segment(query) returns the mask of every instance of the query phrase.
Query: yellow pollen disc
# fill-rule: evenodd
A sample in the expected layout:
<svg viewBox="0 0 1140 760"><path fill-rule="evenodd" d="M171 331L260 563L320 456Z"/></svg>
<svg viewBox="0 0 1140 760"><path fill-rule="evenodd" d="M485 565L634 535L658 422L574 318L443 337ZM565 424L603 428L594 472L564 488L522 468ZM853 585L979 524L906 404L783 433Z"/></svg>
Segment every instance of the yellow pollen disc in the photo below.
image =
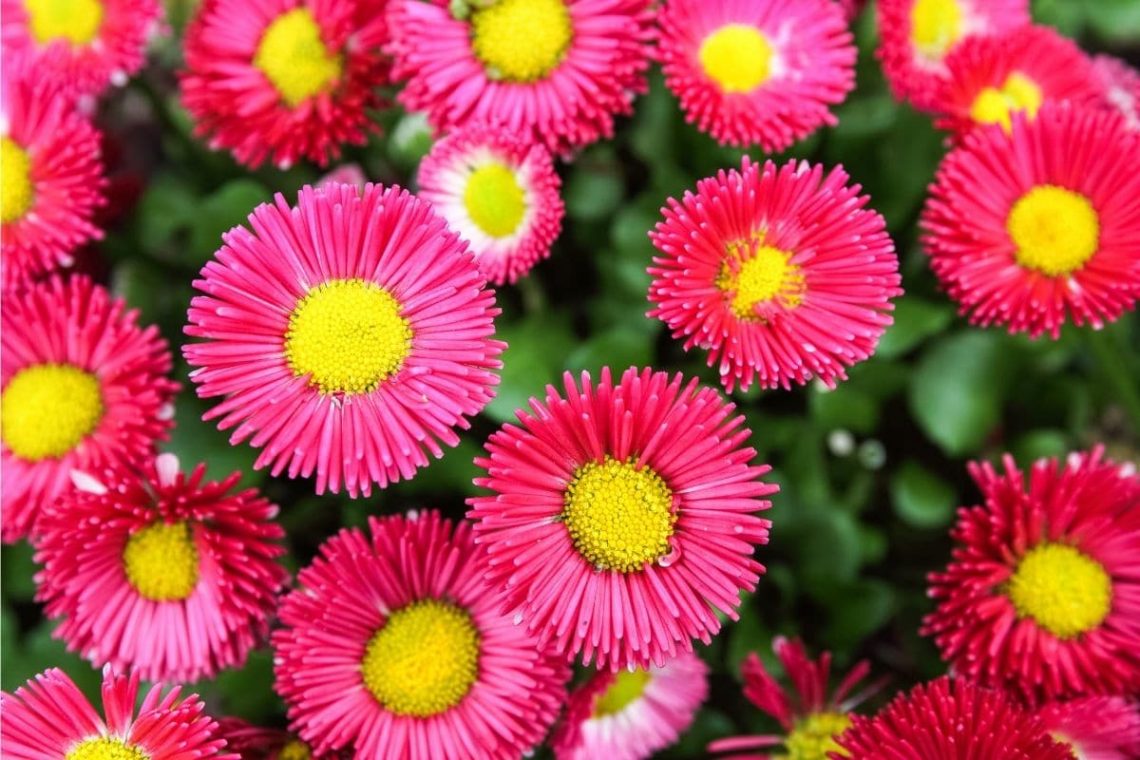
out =
<svg viewBox="0 0 1140 760"><path fill-rule="evenodd" d="M295 739L291 739L283 746L276 756L276 760L309 760L312 756L311 750L307 744L302 741Z"/></svg>
<svg viewBox="0 0 1140 760"><path fill-rule="evenodd" d="M123 552L123 565L130 585L145 599L162 602L183 600L190 596L197 584L199 573L199 557L190 524L184 522L170 523L156 522L129 536Z"/></svg>
<svg viewBox="0 0 1140 760"><path fill-rule="evenodd" d="M1016 71L1009 75L1001 88L985 87L975 99L970 112L972 120L980 124L1001 124L1008 133L1011 129L1013 112L1025 112L1030 119L1035 117L1043 101L1041 88L1032 80Z"/></svg>
<svg viewBox="0 0 1140 760"><path fill-rule="evenodd" d="M565 493L562 516L577 551L597 568L625 572L636 571L668 554L677 516L672 508L672 492L658 474L648 467L638 468L631 460L622 462L607 455L602 463L590 462L579 468Z"/></svg>
<svg viewBox="0 0 1140 760"><path fill-rule="evenodd" d="M8 137L0 138L0 218L4 224L12 223L22 218L32 206L34 195L30 174L31 164L28 154L16 143Z"/></svg>
<svg viewBox="0 0 1140 760"><path fill-rule="evenodd" d="M595 704L594 717L603 717L619 713L634 701L641 697L651 678L647 671L638 669L632 672L624 670L618 672L614 681L606 691L602 693Z"/></svg>
<svg viewBox="0 0 1140 760"><path fill-rule="evenodd" d="M573 33L569 11L564 0L501 0L488 7L475 10L471 20L473 53L484 65L490 77L517 83L533 82L545 78L560 64L570 44Z"/></svg>
<svg viewBox="0 0 1140 760"><path fill-rule="evenodd" d="M321 30L308 8L297 8L281 15L269 24L260 41L253 60L253 65L266 76L288 106L294 107L311 97L330 90L341 76L342 64L340 57L331 53L321 39Z"/></svg>
<svg viewBox="0 0 1140 760"><path fill-rule="evenodd" d="M962 8L957 0L917 0L911 10L912 40L915 48L926 58L936 61L941 60L947 52L962 36L964 16Z"/></svg>
<svg viewBox="0 0 1140 760"><path fill-rule="evenodd" d="M728 24L718 29L705 38L700 47L698 57L704 73L726 93L749 93L769 79L773 49L767 38L755 27L743 24Z"/></svg>
<svg viewBox="0 0 1140 760"><path fill-rule="evenodd" d="M743 242L735 242L727 245L727 259L715 281L716 286L728 295L730 308L735 316L744 320L756 320L755 306L775 300L783 307L793 308L801 303L804 289L804 279L799 267L791 263L791 253L769 246L759 246L753 253L750 244ZM730 265L738 261L736 270Z"/></svg>
<svg viewBox="0 0 1140 760"><path fill-rule="evenodd" d="M512 170L501 163L493 162L481 166L470 175L464 193L464 205L471 219L488 236L499 238L509 236L516 231L525 213L526 208L524 192Z"/></svg>
<svg viewBox="0 0 1140 760"><path fill-rule="evenodd" d="M29 28L34 39L41 44L47 44L57 40L64 40L78 46L91 43L97 36L103 19L104 9L100 0L24 0L24 6L28 16Z"/></svg>
<svg viewBox="0 0 1140 760"><path fill-rule="evenodd" d="M0 432L4 442L17 457L30 461L62 457L76 447L99 423L104 411L99 382L94 375L69 364L42 364L30 366L18 372L11 380L0 397Z"/></svg>
<svg viewBox="0 0 1140 760"><path fill-rule="evenodd" d="M374 283L359 279L329 280L311 290L298 303L290 317L284 348L287 361L297 376L310 375L310 384L324 393L356 394L370 392L399 371L410 352L413 334L409 321L400 315L400 304L389 292Z"/></svg>
<svg viewBox="0 0 1140 760"><path fill-rule="evenodd" d="M368 643L362 665L363 680L368 690L385 709L400 716L428 717L447 711L460 703L477 679L480 637L468 612L450 603L430 599L413 603L392 613L385 624Z"/></svg>
<svg viewBox="0 0 1140 760"><path fill-rule="evenodd" d="M1099 217L1088 198L1079 193L1051 185L1040 185L1031 189L1014 203L1007 219L1006 226L1015 248L1015 259L1020 266L1052 276L1067 275L1083 266L1097 251L1099 244Z"/></svg>
<svg viewBox="0 0 1140 760"><path fill-rule="evenodd" d="M852 721L846 714L824 712L811 714L796 723L794 729L785 740L786 760L827 760L831 751L844 757L848 756L835 739L851 725Z"/></svg>
<svg viewBox="0 0 1140 760"><path fill-rule="evenodd" d="M1044 543L1027 552L1018 565L1008 583L1007 592L1020 618L1028 617L1058 638L1070 639L1097 628L1107 616L1111 606L1112 588L1111 579L1100 563L1071 546L1055 543Z"/></svg>
<svg viewBox="0 0 1140 760"><path fill-rule="evenodd" d="M143 750L136 746L128 744L120 739L111 737L97 737L84 740L65 754L65 760L148 760L148 756Z"/></svg>

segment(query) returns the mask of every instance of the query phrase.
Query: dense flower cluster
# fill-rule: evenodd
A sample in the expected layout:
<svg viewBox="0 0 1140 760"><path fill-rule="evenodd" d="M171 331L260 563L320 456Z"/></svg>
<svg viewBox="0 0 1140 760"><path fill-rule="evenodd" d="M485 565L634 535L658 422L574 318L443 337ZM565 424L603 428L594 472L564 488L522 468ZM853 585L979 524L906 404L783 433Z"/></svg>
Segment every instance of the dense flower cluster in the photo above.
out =
<svg viewBox="0 0 1140 760"><path fill-rule="evenodd" d="M28 543L34 573L23 598L4 599L5 638L25 632L36 604L60 645L102 671L102 710L55 666L1 696L0 754L20 760L309 760L313 757L508 760L548 751L561 760L642 760L688 737L721 757L804 760L1129 760L1140 753L1140 474L1103 444L1065 456L968 464L982 499L958 511L948 566L931 574L921 634L933 640L949 674L875 700L887 680L839 649L813 658L801 639L772 636L773 660L739 645L777 627L767 617L706 650L726 623L768 604L797 610L849 600L805 592L785 567L765 581L771 498L818 446L818 429L772 470L766 454L799 436L803 384L830 389L869 369L863 390L827 395L835 441L875 426L858 401L898 383L899 366L868 366L890 339L896 355L924 337L918 299L899 297L928 270L971 323L1050 339L1115 322L1140 300L1140 74L1121 59L1089 55L1056 31L1030 23L1028 0L878 0L878 54L889 89L950 134L924 205L875 204L863 190L882 181L836 164L826 133L808 144L820 159L754 160L729 147L782 152L851 114L865 124L894 108L886 94L864 111L843 104L855 85L857 0L203 0L144 73L147 42L168 32L158 0L0 0L2 540ZM575 269L605 290L647 293L650 312L567 313L614 338L566 358L538 278ZM244 668L243 690L272 659L272 687L250 701L282 700L285 712L267 727L205 713L207 703L178 686ZM815 532L820 514L855 512L824 483L778 510L776 539L805 533L843 558L843 543L887 544L880 530ZM708 739L724 715L700 712L725 662L739 663L743 697L759 710L740 734ZM663 322L674 357L699 347L718 389L680 371L634 366L610 349L644 344ZM951 499L920 476L930 447L916 448L907 478L863 472L851 491L886 493L911 518L919 490L948 507ZM229 179L202 205L155 179L129 222L155 154L199 164L201 186ZM613 250L576 262L557 241L587 233L633 184L655 193L612 219ZM457 457L476 472L462 518L400 502L455 485ZM639 113L629 141L598 147L648 90L652 109L673 109L670 135L650 135ZM1140 421L1134 376L1095 337L1090 344L1123 409ZM687 152L733 165L701 178L654 165L657 151ZM324 493L344 494L344 528L310 534ZM891 231L916 213L919 251L901 266ZM1034 371L1086 360L1066 343L1033 354ZM911 657L910 647L861 645L878 670ZM233 461L270 477L225 471L208 422L227 433ZM164 290L156 262L201 271L193 282ZM601 180L596 164L633 154L645 165ZM1107 440L1120 425L1107 413L1080 440ZM985 448L1037 449L1002 428ZM946 392L934 413L965 418L959 397ZM137 120L161 122L158 139L133 139ZM187 335L177 364L159 330ZM1051 448L1050 408L1030 410ZM211 706L243 712L206 684ZM497 331L498 305L523 321ZM175 402L177 372L197 393ZM590 363L542 389L541 377ZM178 319L155 308L175 293ZM917 374L936 375L946 364L924 360ZM460 433L487 431L482 451ZM1082 386L1081 409L1102 401ZM186 4L168 3L177 28ZM386 145L369 141L395 123Z"/></svg>

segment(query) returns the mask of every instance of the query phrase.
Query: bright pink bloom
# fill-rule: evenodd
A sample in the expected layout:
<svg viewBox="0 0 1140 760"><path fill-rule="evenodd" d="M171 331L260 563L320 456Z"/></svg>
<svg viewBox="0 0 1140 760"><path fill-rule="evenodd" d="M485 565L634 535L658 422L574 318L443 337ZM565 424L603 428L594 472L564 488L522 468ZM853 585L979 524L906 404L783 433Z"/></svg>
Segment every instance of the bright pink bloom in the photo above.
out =
<svg viewBox="0 0 1140 760"><path fill-rule="evenodd" d="M471 248L481 271L488 280L498 285L515 282L541 260L549 257L551 245L561 232L564 207L560 193L561 182L554 168L551 154L542 146L497 126L471 125L452 133L436 143L420 165L418 174L419 196L435 205L436 210Z"/></svg>
<svg viewBox="0 0 1140 760"><path fill-rule="evenodd" d="M196 122L195 134L207 138L212 149L229 149L238 161L254 168L268 160L284 169L304 158L323 166L340 155L343 144L363 145L369 132L378 129L366 111L382 106L377 89L388 82L388 65L380 50L386 39L383 3L369 0L204 0L187 30L185 45L186 69L180 75L183 103Z"/></svg>
<svg viewBox="0 0 1140 760"><path fill-rule="evenodd" d="M1009 455L1004 460L1005 473L1000 473L987 463L973 463L969 471L985 497L982 505L962 509L953 535L956 545L947 571L930 575L930 596L938 602L937 610L925 620L923 633L934 639L955 671L986 684L1010 688L1031 701L1088 695L1134 693L1140 686L1140 503L1140 480L1133 465L1120 465L1104 458L1101 446L1088 453L1072 453L1065 463L1046 458L1034 463L1027 480Z"/></svg>
<svg viewBox="0 0 1140 760"><path fill-rule="evenodd" d="M102 232L91 222L96 209L104 204L105 186L100 155L100 135L77 110L74 99L40 69L8 58L6 49L0 91L0 118L3 122L2 153L4 187L0 236L3 248L0 260L2 289L6 292L22 286L40 274L73 264L71 253L82 244L102 237Z"/></svg>
<svg viewBox="0 0 1140 760"><path fill-rule="evenodd" d="M254 466L291 477L316 475L316 490L369 495L373 486L408 478L459 440L455 428L468 428L467 417L478 413L492 397L503 344L493 339L494 300L468 248L426 203L399 188L367 184L363 190L347 185L302 188L295 208L279 195L250 214L252 232L239 226L224 236L225 244L194 284L203 294L192 300L186 334L207 340L183 347L201 397L224 397L205 419L218 419L221 430L234 428L232 444L247 440L263 450Z"/></svg>
<svg viewBox="0 0 1140 760"><path fill-rule="evenodd" d="M226 743L218 734L216 722L204 713L204 704L195 694L179 700L180 686L167 691L161 684L151 687L136 710L140 675L117 675L109 668L104 669L102 691L103 715L99 714L69 677L59 669L53 668L38 675L11 694L4 692L0 697L5 727L0 737L0 752L11 760L34 760L69 757L78 749L77 757L146 758L150 760L191 760L198 758L237 760L237 755L221 753Z"/></svg>
<svg viewBox="0 0 1140 760"><path fill-rule="evenodd" d="M1056 338L1066 320L1100 327L1134 306L1140 294L1140 133L1127 132L1122 117L1110 111L1073 108L1062 105L1046 106L1032 122L1015 113L1010 134L997 125L974 130L940 165L922 216L923 244L936 275L972 323L1006 325L1011 333L1026 332L1034 338L1045 332Z"/></svg>
<svg viewBox="0 0 1140 760"><path fill-rule="evenodd" d="M1070 745L1080 760L1134 760L1140 756L1140 705L1121 697L1087 697L1065 702L1051 702L1037 711L1037 715L1055 740Z"/></svg>
<svg viewBox="0 0 1140 760"><path fill-rule="evenodd" d="M1096 107L1102 93L1087 57L1074 42L1043 26L1025 26L1003 34L973 37L962 42L945 59L948 76L939 91L934 109L941 115L935 125L962 135L982 124L1001 124L1009 130L1012 113L1022 112L1031 120L1043 104L1067 101L1079 107Z"/></svg>
<svg viewBox="0 0 1140 760"><path fill-rule="evenodd" d="M1127 127L1133 131L1140 131L1140 72L1120 59L1104 54L1092 57L1093 70L1102 91L1102 97L1110 107L1118 111L1124 116Z"/></svg>
<svg viewBox="0 0 1140 760"><path fill-rule="evenodd" d="M830 757L840 760L855 758L859 760L1073 760L1068 746L1052 741L1042 722L1012 702L1003 692L983 688L966 679L944 677L915 687L908 693L899 695L873 718L853 716L853 725L837 739L846 753L833 752Z"/></svg>
<svg viewBox="0 0 1140 760"><path fill-rule="evenodd" d="M762 735L731 737L713 742L709 747L710 752L738 752L744 750L766 750L783 746L791 756L798 756L805 747L838 749L834 739L851 724L850 712L879 688L877 683L852 696L851 691L870 673L870 664L865 660L857 662L832 692L830 688L831 652L824 652L817 660L811 660L801 640L778 637L773 642L773 648L793 689L788 691L769 673L756 653L750 653L742 667L745 697L762 711L778 721L785 731L783 735ZM782 753L770 756L766 751L762 754L732 755L739 758L750 757L765 760L770 757L783 757Z"/></svg>
<svg viewBox="0 0 1140 760"><path fill-rule="evenodd" d="M678 97L687 119L722 144L741 146L758 144L767 152L779 152L820 127L837 123L829 108L840 103L854 87L856 50L841 7L832 0L761 0L755 3L738 0L667 0L660 15L661 31L658 50L667 85Z"/></svg>
<svg viewBox="0 0 1140 760"><path fill-rule="evenodd" d="M517 410L520 426L507 424L488 439L487 457L475 460L488 474L475 482L493 494L469 499L476 536L489 552L488 581L507 590L509 606L520 622L558 652L610 670L656 665L691 649L693 638L708 643L720 627L717 611L735 620L741 589L753 590L764 568L752 557L756 546L767 542L769 522L753 514L771 506L765 498L779 489L758 479L771 468L751 464L756 452L744 445L750 431L715 390L664 372L629 368L615 385L607 366L596 384L583 372L580 388L568 372L564 378L565 398L549 385L544 402L532 397L529 411Z"/></svg>
<svg viewBox="0 0 1140 760"><path fill-rule="evenodd" d="M17 60L37 70L37 79L51 81L76 93L99 95L110 85L122 85L143 66L147 40L159 27L163 8L157 0L86 0L64 6L42 0L0 0L0 37L3 43L5 68Z"/></svg>
<svg viewBox="0 0 1140 760"><path fill-rule="evenodd" d="M172 363L168 346L153 325L142 329L137 323L137 311L127 311L125 303L82 276L65 281L57 278L5 295L0 330L0 374L2 378L2 507L3 541L11 542L32 534L40 512L71 487L69 472L74 468L96 472L113 465L132 467L152 457L156 443L167 438L173 415L172 397L179 386L168 378Z"/></svg>
<svg viewBox="0 0 1140 760"><path fill-rule="evenodd" d="M708 667L695 653L685 652L657 667L612 673L607 671L595 672L569 696L565 715L550 741L555 757L561 760L642 760L673 744L687 730L708 693Z"/></svg>
<svg viewBox="0 0 1140 760"><path fill-rule="evenodd" d="M564 153L613 134L615 116L631 114L634 95L644 91L652 20L649 0L501 0L488 8L472 10L466 20L453 17L450 0L391 0L389 10L395 78L408 80L398 99L410 111L426 111L431 124L443 133L471 123L501 123L504 131L536 139L555 153Z"/></svg>
<svg viewBox="0 0 1140 760"><path fill-rule="evenodd" d="M901 293L897 259L881 215L865 207L869 200L839 167L825 174L822 166L799 162L754 164L745 156L741 171L729 170L698 182L696 195L687 190L681 202L671 198L650 238L662 255L655 256L648 299L656 305L648 314L665 322L687 350L695 346L708 350L708 366L718 365L721 382L729 392L738 384L745 390L756 380L764 389L805 383L815 376L830 387L846 377L846 368L871 356L890 319L891 299Z"/></svg>
<svg viewBox="0 0 1140 760"><path fill-rule="evenodd" d="M880 43L876 53L893 94L898 100L909 100L917 109L930 110L935 107L938 91L947 78L945 59L959 44L973 36L1000 34L1030 23L1029 0L877 0Z"/></svg>
<svg viewBox="0 0 1140 760"><path fill-rule="evenodd" d="M280 609L281 628L273 633L278 691L286 701L292 728L319 753L352 747L357 758L396 757L418 760L441 758L518 758L541 741L564 700L568 669L559 660L540 651L534 638L502 611L502 596L484 585L485 554L474 544L469 524L446 521L433 511L370 519L368 532L346 528L323 545L319 557L298 575L299 589L285 597Z"/></svg>
<svg viewBox="0 0 1140 760"><path fill-rule="evenodd" d="M74 472L75 487L42 515L35 559L40 566L37 599L45 604L45 615L60 622L53 635L98 666L108 663L117 668L130 669L148 680L191 681L215 676L220 669L242 665L250 649L266 640L269 619L287 575L276 559L283 554L283 531L274 521L278 508L251 489L232 493L241 475L236 472L220 482L204 482L205 465L199 463L188 477L181 473L176 456L162 453L140 474L119 469L96 473Z"/></svg>

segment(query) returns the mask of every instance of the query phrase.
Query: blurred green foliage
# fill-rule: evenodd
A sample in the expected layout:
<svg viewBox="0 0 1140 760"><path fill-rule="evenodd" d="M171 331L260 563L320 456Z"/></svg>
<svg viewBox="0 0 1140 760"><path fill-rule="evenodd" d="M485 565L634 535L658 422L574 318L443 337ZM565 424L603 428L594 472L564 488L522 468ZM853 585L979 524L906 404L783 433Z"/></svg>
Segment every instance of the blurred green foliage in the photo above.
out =
<svg viewBox="0 0 1140 760"><path fill-rule="evenodd" d="M957 506L977 501L964 462L1011 451L1023 462L1105 440L1116 458L1136 460L1137 431L1128 423L1118 381L1140 377L1140 329L1133 314L1104 330L1097 349L1084 331L1067 328L1059 341L1012 338L1000 330L969 328L938 288L916 243L915 221L945 142L924 117L890 100L875 59L873 13L865 12L855 24L860 50L857 91L838 109L839 125L799 143L786 156L844 165L887 219L901 259L905 290L876 357L850 371L850 380L831 392L815 384L793 391L736 393L734 400L748 421L759 460L770 463L782 491L773 498L771 543L759 553L769 573L705 654L714 671L712 695L697 724L670 756L698 756L712 737L773 728L739 695L738 664L753 650L771 664L770 641L775 634L801 635L815 649L831 648L841 669L865 656L898 687L943 672L933 645L917 636L921 616L929 610L923 578L950 556L947 532ZM281 505L292 571L308 562L322 540L344 525L363 525L368 516L428 505L461 517L476 469L472 462L486 436L564 372L649 364L718 383L700 351L686 354L657 321L646 319L650 230L664 202L722 167L739 166L742 151L722 148L683 122L674 99L654 73L649 91L612 141L592 146L561 167L568 217L552 257L518 286L500 289L499 335L509 343L498 396L456 448L414 478L364 500L313 496L311 482L275 479L250 469L256 454L199 419L207 405L193 397L183 362L178 364L177 428L167 448L189 464L204 460L215 478L235 470ZM117 175L144 179L138 203L114 220L100 251L111 287L179 346L194 277L228 230L275 191L289 197L322 174L313 167L248 172L193 140L176 96L177 44L164 39L144 75L106 102L98 118L117 145ZM59 664L93 694L98 674L55 642L33 599L31 551L24 544L3 550L3 689L10 690L37 671ZM1039 0L1034 15L1093 48L1124 54L1140 42L1140 0ZM347 154L373 181L413 185L415 165L431 144L422 119L392 111L377 115L386 134ZM262 649L243 668L197 686L215 712L280 724L282 707L271 691L272 657ZM170 0L172 25L180 29L190 11L184 0Z"/></svg>

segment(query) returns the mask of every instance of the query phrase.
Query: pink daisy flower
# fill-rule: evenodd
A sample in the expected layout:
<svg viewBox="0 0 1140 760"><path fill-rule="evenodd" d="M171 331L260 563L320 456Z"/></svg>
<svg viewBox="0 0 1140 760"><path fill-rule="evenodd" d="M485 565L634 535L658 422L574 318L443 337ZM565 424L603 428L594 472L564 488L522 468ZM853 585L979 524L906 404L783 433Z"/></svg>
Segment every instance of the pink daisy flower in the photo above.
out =
<svg viewBox="0 0 1140 760"><path fill-rule="evenodd" d="M468 523L454 524L429 511L369 520L369 530L345 529L324 544L319 557L298 575L299 589L286 596L279 611L283 627L273 633L278 691L286 701L292 728L319 753L351 747L359 759L387 756L423 760L438 758L518 758L541 741L564 700L568 668L539 649L533 636L502 613L502 597L483 583L484 554L475 546Z"/></svg>
<svg viewBox="0 0 1140 760"><path fill-rule="evenodd" d="M254 466L291 477L316 475L316 490L369 495L373 486L408 478L459 439L454 428L468 428L467 417L478 413L492 397L503 344L493 339L494 298L467 247L425 203L401 189L367 184L362 191L348 184L302 189L294 208L279 194L275 203L259 206L250 216L251 231L238 227L223 236L225 243L194 284L203 294L192 299L186 334L207 340L183 347L201 398L224 397L205 419L218 419L221 430L235 428L230 443L248 441L263 449Z"/></svg>
<svg viewBox="0 0 1140 760"><path fill-rule="evenodd" d="M662 9L658 52L667 85L678 97L687 120L722 144L741 146L759 145L767 152L779 152L820 127L837 123L829 108L842 102L855 85L854 66L857 52L841 6L832 0L667 0Z"/></svg>
<svg viewBox="0 0 1140 760"><path fill-rule="evenodd" d="M466 3L466 17L459 18L451 12L457 4L446 0L391 0L389 6L395 79L408 80L398 99L410 111L425 111L432 126L446 133L470 123L501 123L503 131L534 138L558 154L613 135L614 116L631 114L633 95L644 91L652 20L649 0L500 0L494 3Z"/></svg>
<svg viewBox="0 0 1140 760"><path fill-rule="evenodd" d="M217 723L204 712L204 703L195 695L181 699L179 686L166 691L161 684L151 687L138 707L139 675L117 675L109 668L104 668L102 690L103 715L99 714L69 677L59 669L53 668L38 675L11 694L4 692L0 697L4 719L4 730L0 737L0 753L11 760L39 760L65 757L69 760L96 760L102 758L121 760L192 760L196 758L213 758L217 760L237 760L237 755L221 753L226 743L217 733Z"/></svg>
<svg viewBox="0 0 1140 760"><path fill-rule="evenodd" d="M743 445L750 433L716 391L662 372L629 368L615 385L607 366L596 386L584 372L579 387L568 372L564 378L565 398L549 385L544 402L532 397L529 412L518 409L519 426L507 424L488 439L487 457L475 460L488 474L475 482L493 493L468 500L477 538L489 551L488 581L505 589L515 618L557 652L611 670L656 665L691 649L693 638L708 643L721 626L717 611L736 620L740 589L753 590L764 568L752 558L756 545L767 543L769 522L753 514L771 506L764 498L779 489L758 479L771 468L751 464L756 451Z"/></svg>
<svg viewBox="0 0 1140 760"><path fill-rule="evenodd" d="M909 100L917 109L930 110L936 106L937 93L947 79L946 57L961 43L972 36L1000 34L1030 23L1029 0L877 0L880 42L877 54L890 87L897 100Z"/></svg>
<svg viewBox="0 0 1140 760"><path fill-rule="evenodd" d="M23 285L36 276L73 263L71 253L82 244L102 237L102 232L91 222L96 209L104 204L105 183L100 157L100 135L76 109L74 99L44 75L42 69L8 58L6 49L0 91L0 163L3 167L0 185L0 238L2 242L2 288L6 292Z"/></svg>
<svg viewBox="0 0 1140 760"><path fill-rule="evenodd" d="M43 513L35 560L40 566L37 599L44 603L47 617L61 621L53 635L97 666L109 663L119 669L129 668L148 680L192 681L216 675L219 670L243 664L249 650L266 639L269 618L287 574L276 560L284 551L279 542L285 534L273 520L278 509L252 489L231 494L241 475L236 472L221 482L204 482L205 465L199 464L189 476L181 474L176 456L162 453L143 475L114 469L95 474L74 472L76 487Z"/></svg>
<svg viewBox="0 0 1140 760"><path fill-rule="evenodd" d="M1053 740L1039 720L1013 703L1003 692L983 688L965 679L943 677L898 696L873 718L854 716L851 727L836 739L843 751L833 752L831 758L857 758L861 760L1073 760L1068 747Z"/></svg>
<svg viewBox="0 0 1140 760"><path fill-rule="evenodd" d="M1078 325L1102 326L1134 306L1140 294L1140 134L1127 131L1121 117L1113 112L1046 105L1032 122L1015 113L1010 134L996 126L977 129L946 157L939 168L921 217L922 241L936 275L973 324L1005 324L1012 333L1025 332L1034 338L1046 332L1056 339L1067 317Z"/></svg>
<svg viewBox="0 0 1140 760"><path fill-rule="evenodd" d="M561 182L554 169L552 158L545 148L504 129L490 125L471 125L452 133L435 144L418 169L419 196L432 203L436 210L471 248L481 271L488 280L496 284L514 283L539 261L549 256L551 245L560 233L564 209L560 193Z"/></svg>
<svg viewBox="0 0 1140 760"><path fill-rule="evenodd" d="M237 718L223 718L218 721L219 735L226 740L226 747L237 754L243 760L310 760L313 756L311 747L293 734L284 730L255 726ZM340 758L347 753L332 753L322 756L326 758Z"/></svg>
<svg viewBox="0 0 1140 760"><path fill-rule="evenodd" d="M766 714L777 720L784 730L784 734L731 737L713 742L709 747L709 752L732 752L734 757L760 759L784 757L784 753L770 754L766 750L781 747L789 758L824 758L827 752L840 750L836 738L852 724L851 711L876 691L881 684L873 684L854 696L850 692L870 673L870 665L865 659L854 666L833 691L829 691L831 652L825 652L816 660L810 659L801 640L778 637L773 642L773 648L793 689L787 690L771 676L755 653L750 653L742 667L745 697ZM752 750L764 750L759 754L737 754Z"/></svg>
<svg viewBox="0 0 1140 760"><path fill-rule="evenodd" d="M1050 703L1037 711L1037 716L1056 741L1070 746L1079 760L1134 760L1140 756L1140 706L1136 703L1120 697L1088 697L1065 702Z"/></svg>
<svg viewBox="0 0 1140 760"><path fill-rule="evenodd" d="M999 124L1009 131L1012 113L1023 113L1032 120L1044 103L1067 101L1081 107L1096 107L1102 95L1089 60L1076 44L1047 27L1025 26L1004 34L973 37L962 42L946 58L947 78L938 95L935 110L941 115L935 125L962 135L980 125Z"/></svg>
<svg viewBox="0 0 1140 760"><path fill-rule="evenodd" d="M962 509L952 536L956 543L947 571L930 575L930 595L939 605L925 621L923 634L932 636L955 671L986 684L1010 688L1030 700L1135 692L1140 686L1140 553L1140 479L1133 465L1120 465L1104 458L1101 446L1088 453L1073 453L1066 463L1044 458L1034 464L1027 479L1007 454L1002 474L987 463L973 463L969 471L985 497L982 505Z"/></svg>
<svg viewBox="0 0 1140 760"><path fill-rule="evenodd" d="M864 206L870 201L839 167L825 174L822 166L799 162L754 164L745 156L741 171L729 170L698 182L696 195L687 190L681 201L670 199L650 237L661 255L655 256L648 298L655 306L648 314L665 322L687 350L695 346L708 350L708 366L717 364L722 384L730 393L738 383L745 390L756 380L764 389L805 383L815 376L830 387L846 377L846 368L871 356L890 319L891 299L901 293L898 262L882 216Z"/></svg>
<svg viewBox="0 0 1140 760"><path fill-rule="evenodd" d="M5 295L0 328L0 355L3 500L2 521L4 543L30 535L41 511L72 486L68 477L73 468L97 472L111 465L134 466L151 456L158 441L165 440L173 421L172 398L178 386L168 378L172 363L169 349L154 326L138 327L136 313L82 276L65 281L57 278Z"/></svg>
<svg viewBox="0 0 1140 760"><path fill-rule="evenodd" d="M708 693L708 668L695 653L683 652L660 667L595 673L569 695L565 714L551 740L554 756L560 760L591 760L595 758L610 760L641 760L673 744L687 730Z"/></svg>
<svg viewBox="0 0 1140 760"><path fill-rule="evenodd" d="M37 79L48 79L77 93L98 95L110 85L121 85L143 66L147 39L159 26L163 8L157 0L17 0L0 0L0 36L4 49L6 67L19 59L37 70Z"/></svg>
<svg viewBox="0 0 1140 760"><path fill-rule="evenodd" d="M387 37L382 4L361 0L204 0L187 30L185 45L186 68L180 75L183 104L196 121L195 134L207 138L212 149L229 149L238 161L253 168L268 160L283 169L304 158L323 165L340 155L342 144L364 145L368 132L377 129L366 111L382 106L376 89L387 82L387 64L380 49Z"/></svg>
<svg viewBox="0 0 1140 760"><path fill-rule="evenodd" d="M1140 72L1118 58L1103 54L1092 57L1093 72L1101 88L1102 97L1110 107L1120 112L1124 117L1128 128L1132 131L1140 131Z"/></svg>

